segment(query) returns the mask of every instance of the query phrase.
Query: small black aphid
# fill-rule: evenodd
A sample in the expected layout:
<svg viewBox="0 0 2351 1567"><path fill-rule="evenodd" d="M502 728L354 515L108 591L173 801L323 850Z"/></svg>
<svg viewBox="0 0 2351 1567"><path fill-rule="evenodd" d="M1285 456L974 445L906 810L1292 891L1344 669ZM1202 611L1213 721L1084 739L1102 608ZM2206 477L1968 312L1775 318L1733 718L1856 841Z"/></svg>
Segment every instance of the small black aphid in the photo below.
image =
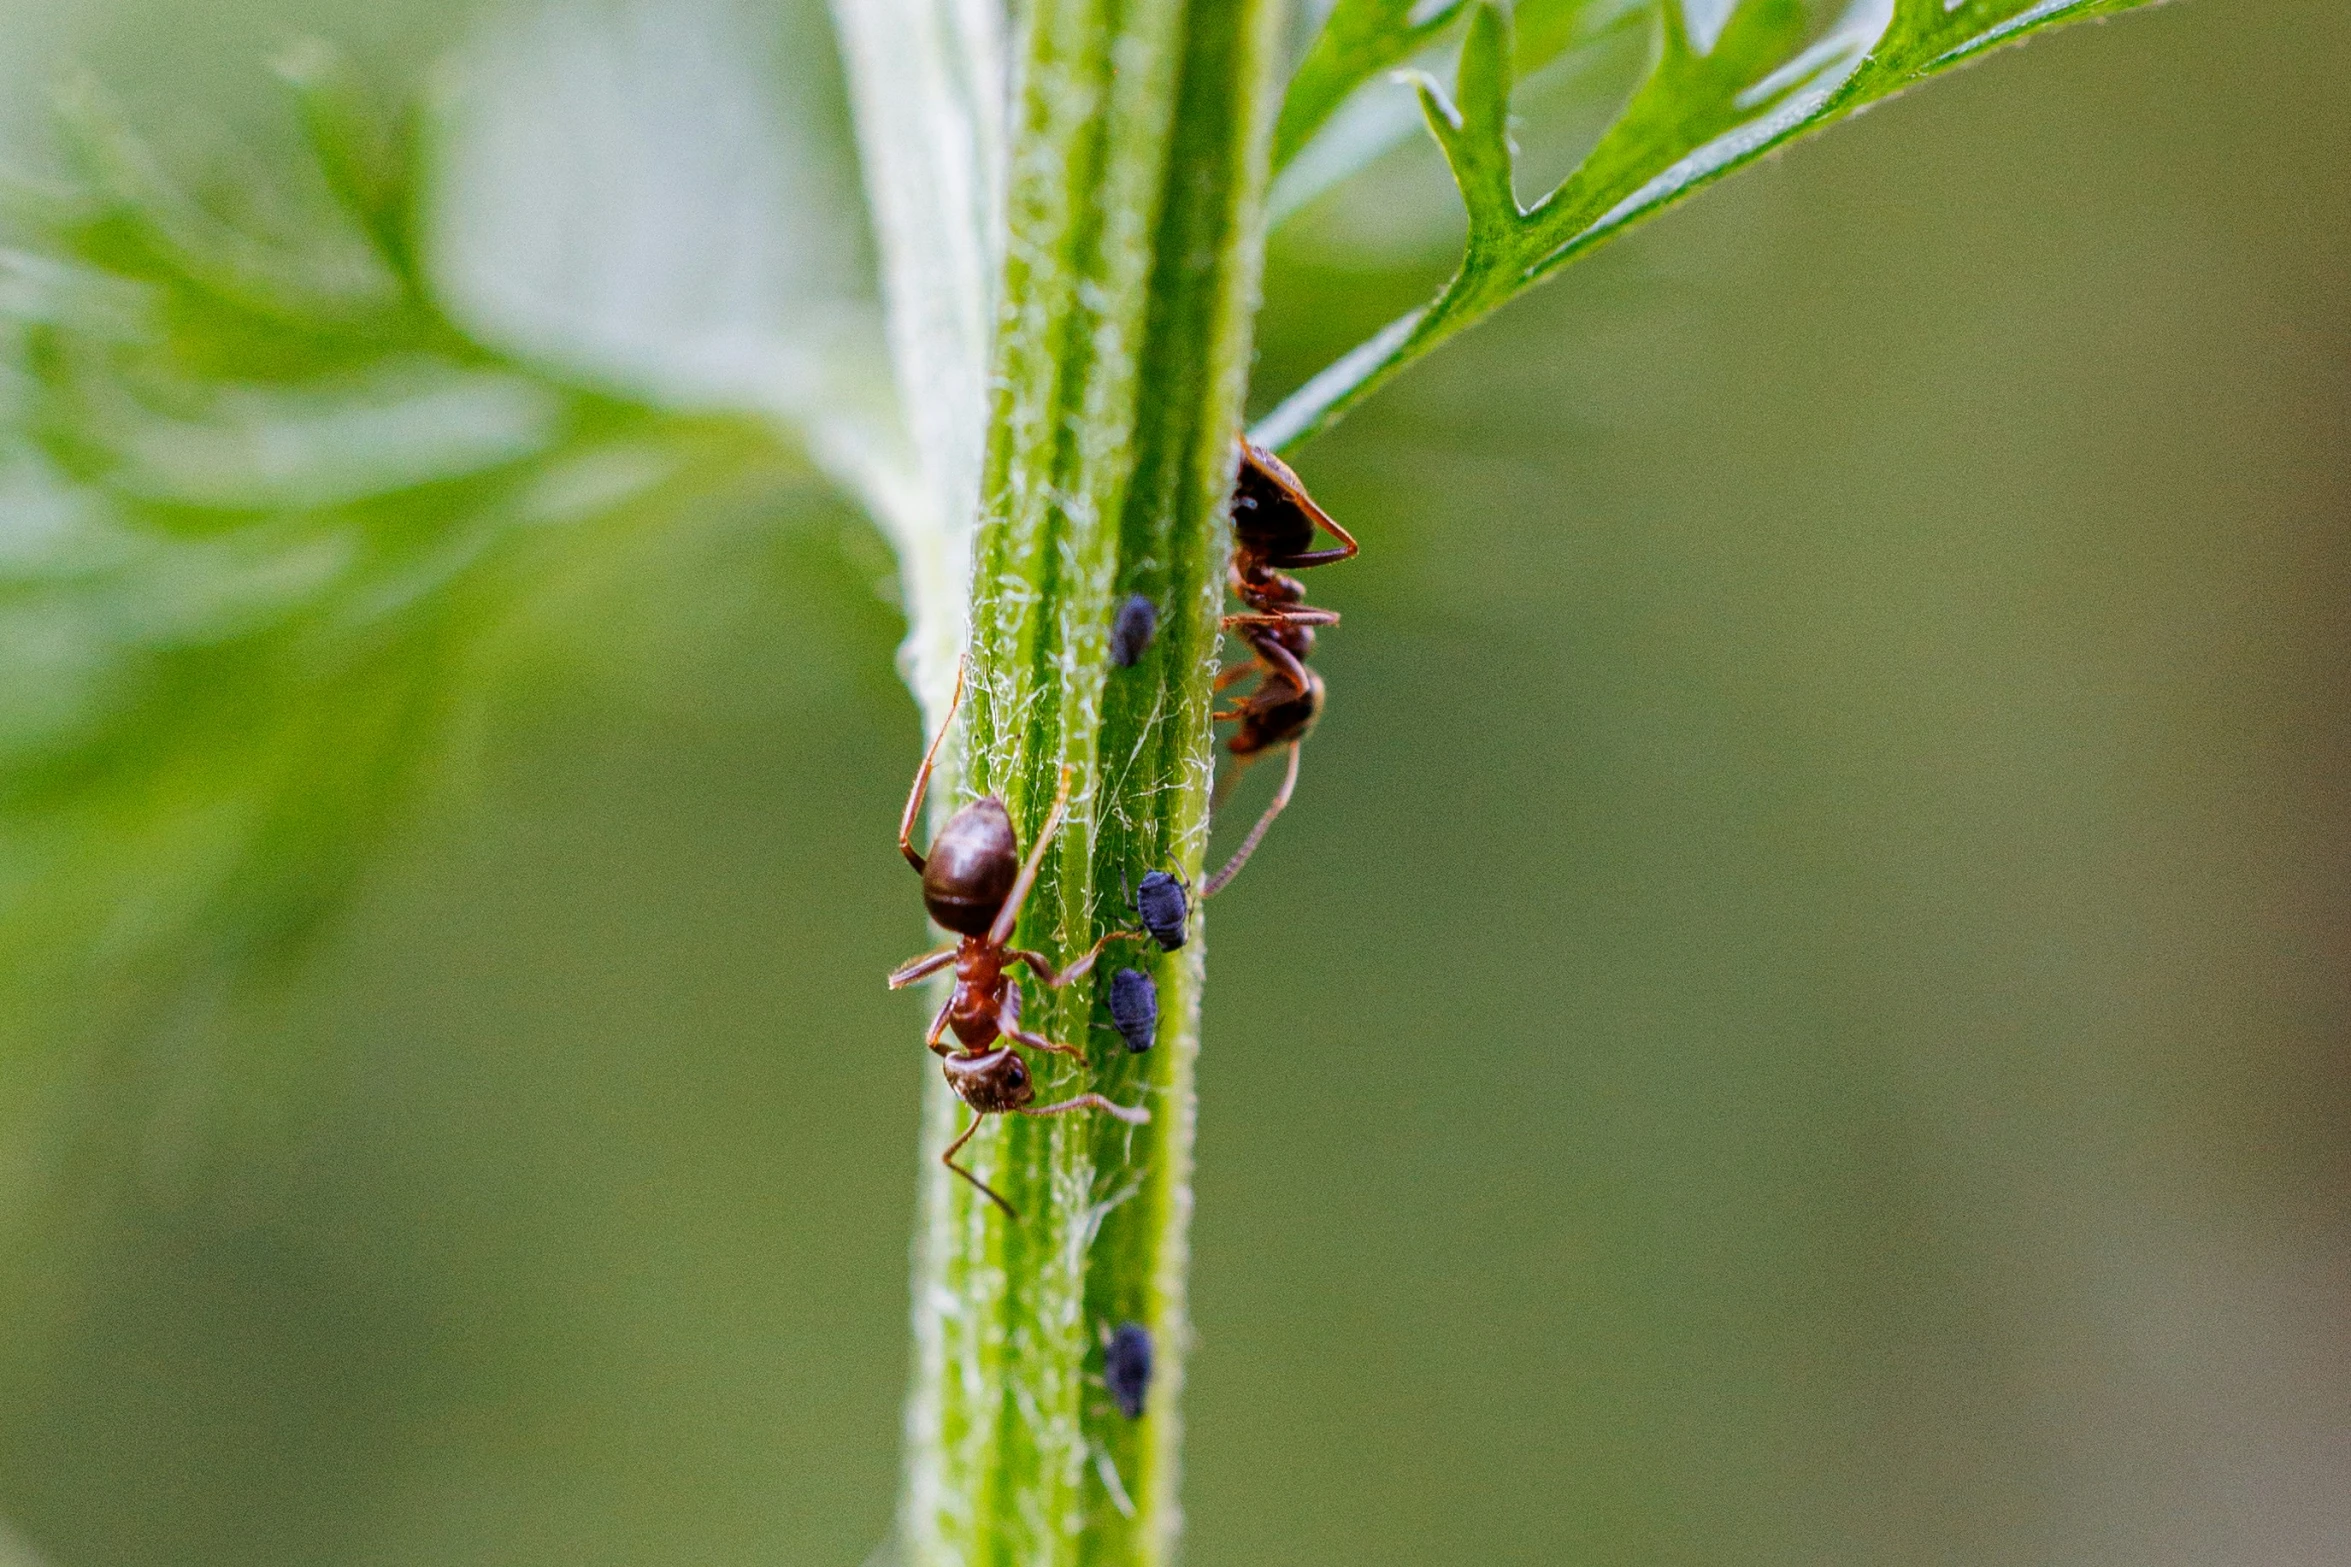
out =
<svg viewBox="0 0 2351 1567"><path fill-rule="evenodd" d="M1172 952L1184 946L1189 908L1188 888L1179 877L1166 871L1151 871L1144 876L1136 889L1135 905L1145 929L1162 949Z"/></svg>
<svg viewBox="0 0 2351 1567"><path fill-rule="evenodd" d="M1112 1017L1130 1052L1138 1054L1148 1051L1154 1043L1158 1020L1158 1002L1155 982L1149 974L1133 968L1121 968L1111 975L1108 1004Z"/></svg>
<svg viewBox="0 0 2351 1567"><path fill-rule="evenodd" d="M1137 1420L1142 1416L1153 1371L1153 1346L1150 1332L1139 1323L1129 1321L1120 1324L1112 1334L1104 1352L1104 1381L1120 1411L1128 1420Z"/></svg>
<svg viewBox="0 0 2351 1567"><path fill-rule="evenodd" d="M1119 606L1112 623L1110 652L1113 663L1122 668L1133 666L1152 641L1156 631L1157 609L1152 600L1139 593L1130 596Z"/></svg>

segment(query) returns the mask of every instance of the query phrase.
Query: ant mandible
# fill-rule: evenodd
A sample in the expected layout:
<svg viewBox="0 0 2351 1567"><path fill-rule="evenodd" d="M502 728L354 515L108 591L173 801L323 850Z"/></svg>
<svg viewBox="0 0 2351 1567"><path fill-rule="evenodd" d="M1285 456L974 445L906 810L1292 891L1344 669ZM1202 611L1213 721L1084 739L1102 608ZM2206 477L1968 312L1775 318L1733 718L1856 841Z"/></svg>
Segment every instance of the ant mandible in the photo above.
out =
<svg viewBox="0 0 2351 1567"><path fill-rule="evenodd" d="M960 936L956 944L905 963L888 977L889 988L900 989L953 964L955 987L928 1031L925 1046L941 1056L945 1080L975 1114L971 1124L942 1152L942 1162L1016 1219L1012 1204L953 1159L991 1113L1054 1116L1092 1107L1135 1126L1149 1121L1148 1109L1121 1106L1092 1091L1052 1105L1033 1106L1035 1087L1027 1065L1005 1040L1084 1061L1084 1051L1020 1028L1021 990L1012 966L1024 963L1046 987L1058 989L1086 974L1111 940L1141 939L1143 932L1113 931L1067 969L1057 970L1043 955L1008 945L1046 849L1066 814L1071 773L1064 767L1053 806L1026 860L1021 860L1008 812L1001 799L989 795L961 807L937 834L927 857L912 846L913 829L940 747L962 696L964 676L960 671L948 714L919 768L902 817L898 847L922 878L924 901L934 921ZM942 1039L951 1028L961 1048L951 1050Z"/></svg>
<svg viewBox="0 0 2351 1567"><path fill-rule="evenodd" d="M1229 575L1231 590L1248 612L1225 617L1223 625L1237 631L1255 655L1251 663L1220 672L1215 685L1220 691L1257 673L1257 687L1214 719L1239 723L1226 748L1242 767L1273 747L1288 746L1289 762L1283 785L1239 849L1201 888L1205 899L1235 878L1292 795L1300 765L1300 745L1318 718L1325 698L1322 682L1305 664L1315 644L1315 627L1338 624L1339 614L1306 604L1304 587L1289 572L1345 561L1358 553L1358 542L1311 499L1297 475L1277 456L1242 437L1242 460L1233 495L1234 550ZM1341 544L1317 550L1313 547L1318 531L1330 533Z"/></svg>

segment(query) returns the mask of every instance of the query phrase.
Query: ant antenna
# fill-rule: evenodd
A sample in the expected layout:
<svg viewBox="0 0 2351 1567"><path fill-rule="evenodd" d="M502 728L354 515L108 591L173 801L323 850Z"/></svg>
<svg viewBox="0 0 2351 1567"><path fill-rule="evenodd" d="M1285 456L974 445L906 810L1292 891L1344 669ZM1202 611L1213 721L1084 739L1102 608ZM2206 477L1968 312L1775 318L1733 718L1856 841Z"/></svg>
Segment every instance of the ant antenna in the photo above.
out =
<svg viewBox="0 0 2351 1567"><path fill-rule="evenodd" d="M941 1155L941 1161L949 1169L968 1182L1001 1209L1009 1219L1017 1221L1019 1217L1017 1210L1001 1195L965 1167L956 1163L954 1157L980 1128L986 1117L975 1110L972 1121Z"/></svg>
<svg viewBox="0 0 2351 1567"><path fill-rule="evenodd" d="M1130 1126L1148 1124L1152 1116L1147 1108L1122 1106L1095 1092L1087 1092L1062 1102L1040 1107L1015 1107L1009 1112L1034 1117L1049 1117L1087 1109L1106 1113ZM987 1115L975 1109L973 1120L941 1155L942 1162L993 1202L1011 1219L1018 1221L1018 1211L1001 1195L966 1168L954 1162L954 1157L981 1127Z"/></svg>
<svg viewBox="0 0 2351 1567"><path fill-rule="evenodd" d="M899 844L902 853L918 874L926 870L927 856L913 848L911 840L915 822L932 775L937 753L951 728L963 694L968 670L968 653L959 660L957 679L948 710L920 765L902 816Z"/></svg>

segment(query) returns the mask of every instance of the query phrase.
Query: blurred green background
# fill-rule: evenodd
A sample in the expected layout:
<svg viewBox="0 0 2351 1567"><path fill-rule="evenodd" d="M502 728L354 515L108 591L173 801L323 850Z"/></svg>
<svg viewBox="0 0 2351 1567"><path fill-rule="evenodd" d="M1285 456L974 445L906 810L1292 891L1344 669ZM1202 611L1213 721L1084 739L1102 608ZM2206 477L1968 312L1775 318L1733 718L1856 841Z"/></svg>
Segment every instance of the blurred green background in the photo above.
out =
<svg viewBox="0 0 2351 1567"><path fill-rule="evenodd" d="M1319 654L1333 693L1294 808L1213 920L1204 1056L1187 1504L1191 1563L2318 1565L2351 1557L2351 1068L2346 1065L2351 634L2351 14L2317 0L2194 0L2006 53L1744 175L1588 262L1407 378L1297 462L1366 550L1314 586L1347 619ZM889 834L918 743L877 541L844 505L795 492L634 581L589 656L518 662L475 749L244 1030L309 1067L267 1124L187 1154L149 1124L111 1158L102 1086L13 1246L0 1347L0 1513L53 1565L859 1563L884 1535L893 1493L918 1090L917 1005L880 987L920 928ZM154 126L199 138L271 113L259 57L295 28L332 33L389 77L444 49L467 8L338 0L15 0L0 8L1 124L33 146L48 74L80 58ZM1260 403L1429 289L1446 259L1443 176L1420 148L1277 236L1267 282Z"/></svg>

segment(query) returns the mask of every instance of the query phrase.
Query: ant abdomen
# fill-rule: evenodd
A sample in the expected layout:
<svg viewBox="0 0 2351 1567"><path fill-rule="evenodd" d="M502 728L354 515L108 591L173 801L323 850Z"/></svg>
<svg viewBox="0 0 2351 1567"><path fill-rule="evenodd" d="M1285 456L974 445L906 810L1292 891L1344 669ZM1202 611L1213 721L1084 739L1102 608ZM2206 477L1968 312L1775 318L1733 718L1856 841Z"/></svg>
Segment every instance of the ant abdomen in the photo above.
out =
<svg viewBox="0 0 2351 1567"><path fill-rule="evenodd" d="M922 873L923 898L931 917L943 928L968 936L985 935L990 929L1011 890L1019 870L1018 844L1005 806L993 796L978 799L958 810L935 838Z"/></svg>

